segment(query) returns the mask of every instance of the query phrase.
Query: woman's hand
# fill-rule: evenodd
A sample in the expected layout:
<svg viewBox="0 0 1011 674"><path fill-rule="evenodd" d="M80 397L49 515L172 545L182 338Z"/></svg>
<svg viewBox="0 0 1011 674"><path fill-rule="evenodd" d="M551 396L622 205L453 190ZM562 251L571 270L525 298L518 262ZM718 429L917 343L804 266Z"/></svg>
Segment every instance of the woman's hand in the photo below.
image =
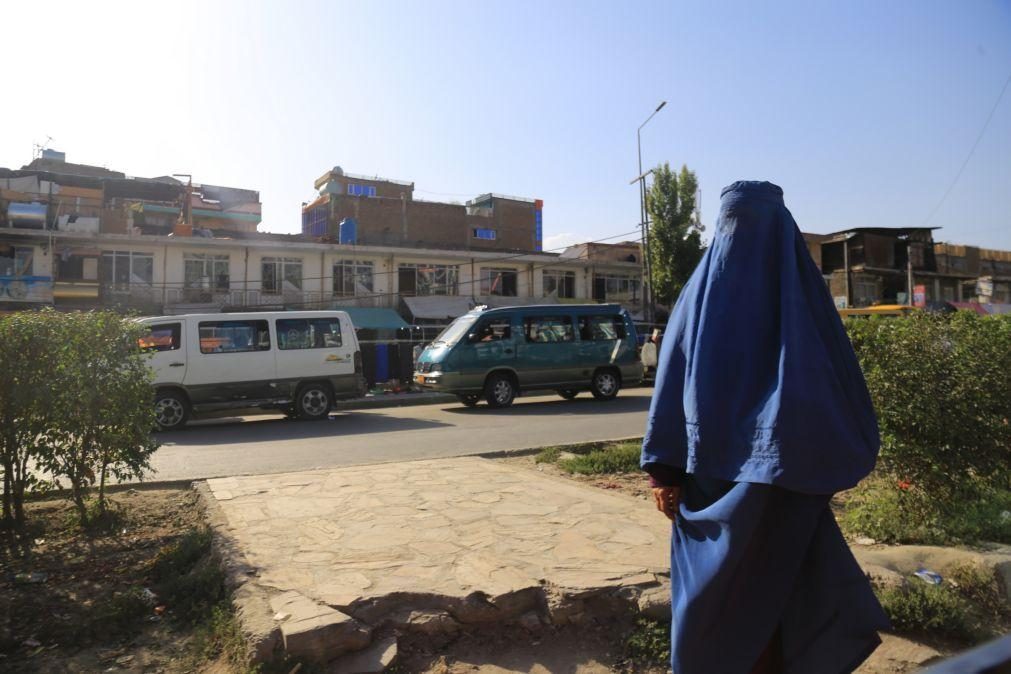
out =
<svg viewBox="0 0 1011 674"><path fill-rule="evenodd" d="M674 521L678 510L680 495L680 487L656 487L652 489L653 495L657 508L672 521Z"/></svg>

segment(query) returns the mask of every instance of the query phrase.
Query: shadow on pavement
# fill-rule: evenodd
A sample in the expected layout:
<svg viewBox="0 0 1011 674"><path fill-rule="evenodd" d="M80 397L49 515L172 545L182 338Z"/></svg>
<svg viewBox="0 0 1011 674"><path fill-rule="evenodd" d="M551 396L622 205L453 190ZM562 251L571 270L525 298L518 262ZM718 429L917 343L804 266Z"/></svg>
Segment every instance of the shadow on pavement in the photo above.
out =
<svg viewBox="0 0 1011 674"><path fill-rule="evenodd" d="M598 401L588 392L584 392L572 401L559 398L555 400L539 400L527 402L523 397L517 399L511 407L498 409L489 407L486 403L482 402L475 407L466 407L461 404L442 408L446 412L463 415L516 416L580 415L589 414L593 415L644 412L649 408L650 400L649 395L624 395L609 401Z"/></svg>
<svg viewBox="0 0 1011 674"><path fill-rule="evenodd" d="M453 426L451 424L423 419L397 417L372 412L368 414L334 413L326 421L299 421L276 417L248 420L232 417L198 421L178 431L158 433L156 437L166 446L209 445L272 442L318 438L343 437L364 434L433 429Z"/></svg>

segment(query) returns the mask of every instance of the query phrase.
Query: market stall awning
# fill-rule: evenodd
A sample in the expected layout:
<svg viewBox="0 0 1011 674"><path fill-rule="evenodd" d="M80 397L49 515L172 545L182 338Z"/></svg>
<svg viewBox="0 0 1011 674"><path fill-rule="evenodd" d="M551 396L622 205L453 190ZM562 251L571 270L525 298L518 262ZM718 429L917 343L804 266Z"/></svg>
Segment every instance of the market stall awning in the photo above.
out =
<svg viewBox="0 0 1011 674"><path fill-rule="evenodd" d="M342 307L334 307L339 310L345 311L350 315L352 322L356 329L392 330L411 327L394 310L385 308Z"/></svg>

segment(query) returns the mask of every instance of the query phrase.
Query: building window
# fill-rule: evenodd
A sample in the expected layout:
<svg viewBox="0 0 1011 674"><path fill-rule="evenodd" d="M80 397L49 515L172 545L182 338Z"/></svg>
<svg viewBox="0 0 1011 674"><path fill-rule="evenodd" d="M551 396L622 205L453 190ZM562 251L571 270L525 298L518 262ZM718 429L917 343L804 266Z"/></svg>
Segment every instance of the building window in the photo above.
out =
<svg viewBox="0 0 1011 674"><path fill-rule="evenodd" d="M459 270L458 266L448 265L400 264L398 268L398 283L399 293L406 296L419 295L456 295L458 291L458 282Z"/></svg>
<svg viewBox="0 0 1011 674"><path fill-rule="evenodd" d="M575 298L575 273L571 271L545 270L543 273L543 297L554 296L560 298Z"/></svg>
<svg viewBox="0 0 1011 674"><path fill-rule="evenodd" d="M859 280L853 281L853 298L855 306L871 306L878 298L877 284L873 281Z"/></svg>
<svg viewBox="0 0 1011 674"><path fill-rule="evenodd" d="M473 238L493 241L497 239L497 234L496 230L487 228L475 228L472 230Z"/></svg>
<svg viewBox="0 0 1011 674"><path fill-rule="evenodd" d="M323 318L321 319L277 319L275 324L279 349L284 350L327 348L341 347L342 343L341 329L339 319L333 318Z"/></svg>
<svg viewBox="0 0 1011 674"><path fill-rule="evenodd" d="M524 331L527 342L534 343L553 343L574 341L574 334L571 316L544 316L542 317L527 317L524 322Z"/></svg>
<svg viewBox="0 0 1011 674"><path fill-rule="evenodd" d="M376 196L376 187L374 186L356 184L352 183L347 183L347 195L357 196L374 197Z"/></svg>
<svg viewBox="0 0 1011 674"><path fill-rule="evenodd" d="M263 257L261 268L262 291L266 293L277 294L285 291L302 290L302 258Z"/></svg>
<svg viewBox="0 0 1011 674"><path fill-rule="evenodd" d="M594 299L605 301L616 301L637 302L639 298L640 279L634 276L610 274L594 274Z"/></svg>
<svg viewBox="0 0 1011 674"><path fill-rule="evenodd" d="M184 287L188 289L215 290L227 291L230 287L229 255L184 254Z"/></svg>
<svg viewBox="0 0 1011 674"><path fill-rule="evenodd" d="M518 274L516 270L510 269L504 269L486 268L481 270L481 274L480 287L482 295L517 296L518 292Z"/></svg>
<svg viewBox="0 0 1011 674"><path fill-rule="evenodd" d="M202 354L223 353L232 353L270 350L270 338L267 320L233 320L231 321L212 321L199 323L199 338L200 350Z"/></svg>
<svg viewBox="0 0 1011 674"><path fill-rule="evenodd" d="M333 263L333 295L351 297L373 294L374 289L374 281L373 262L363 261L341 260Z"/></svg>
<svg viewBox="0 0 1011 674"><path fill-rule="evenodd" d="M151 286L153 282L153 254L124 251L103 251L101 261L101 270L100 277L103 284L113 290L129 290L133 285Z"/></svg>
<svg viewBox="0 0 1011 674"><path fill-rule="evenodd" d="M33 273L33 248L29 247L0 246L0 276L9 277L31 276Z"/></svg>

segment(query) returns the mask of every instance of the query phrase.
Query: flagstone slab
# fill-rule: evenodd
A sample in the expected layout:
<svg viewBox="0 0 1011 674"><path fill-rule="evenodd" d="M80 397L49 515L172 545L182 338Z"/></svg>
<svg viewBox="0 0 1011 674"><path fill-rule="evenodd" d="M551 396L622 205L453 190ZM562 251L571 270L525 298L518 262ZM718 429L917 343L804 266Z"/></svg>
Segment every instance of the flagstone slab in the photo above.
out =
<svg viewBox="0 0 1011 674"><path fill-rule="evenodd" d="M225 522L223 529L232 549L240 552L253 582L263 589L273 605L295 601L303 618L288 618L279 625L284 640L320 661L343 652L366 648L372 627L426 630L503 620L534 622L528 613L552 606L542 619L581 616L586 598L598 593L667 586L670 524L647 502L482 458L455 458L275 475L210 479L206 486ZM327 652L337 633L345 645ZM570 599L547 600L549 593Z"/></svg>

